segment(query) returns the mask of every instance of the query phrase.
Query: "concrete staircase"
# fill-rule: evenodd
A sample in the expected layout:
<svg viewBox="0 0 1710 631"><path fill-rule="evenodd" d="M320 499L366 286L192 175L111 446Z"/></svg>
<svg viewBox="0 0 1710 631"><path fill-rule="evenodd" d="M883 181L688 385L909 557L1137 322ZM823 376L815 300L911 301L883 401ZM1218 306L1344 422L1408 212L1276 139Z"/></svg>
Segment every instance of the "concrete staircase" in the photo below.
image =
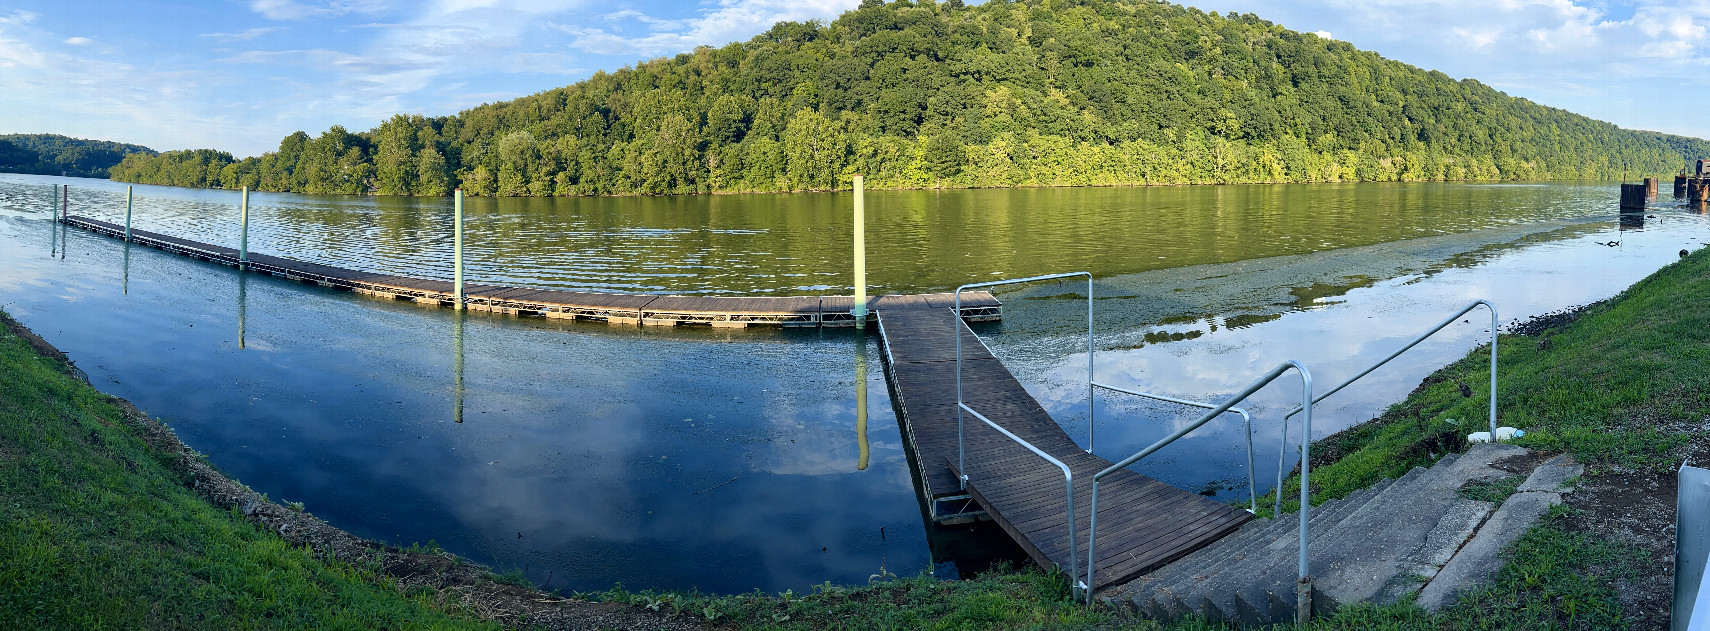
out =
<svg viewBox="0 0 1710 631"><path fill-rule="evenodd" d="M1408 595L1419 594L1418 603L1433 610L1449 602L1462 591L1493 577L1501 562L1497 554L1559 500L1563 482L1583 471L1565 455L1542 463L1524 448L1502 444L1479 444L1464 454L1445 456L1429 469L1423 467L1314 508L1309 515L1309 564L1313 580L1313 613L1322 615L1347 602L1393 603ZM1251 625L1286 623L1296 620L1298 514L1254 521L1229 536L1149 574L1099 595L1113 605L1136 607L1144 616L1164 622L1198 615L1214 621ZM1463 498L1459 491L1470 482L1495 480L1518 475L1528 476L1519 491L1500 504Z"/></svg>

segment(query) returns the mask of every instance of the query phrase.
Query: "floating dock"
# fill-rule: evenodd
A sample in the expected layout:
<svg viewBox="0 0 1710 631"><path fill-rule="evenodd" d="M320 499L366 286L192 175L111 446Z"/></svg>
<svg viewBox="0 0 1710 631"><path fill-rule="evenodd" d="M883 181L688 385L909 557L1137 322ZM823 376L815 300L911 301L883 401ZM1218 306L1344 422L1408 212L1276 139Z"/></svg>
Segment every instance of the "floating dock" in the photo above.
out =
<svg viewBox="0 0 1710 631"><path fill-rule="evenodd" d="M696 325L727 327L770 325L789 327L848 327L856 325L852 296L727 297L717 296L685 296L583 292L465 283L464 303L467 309L525 316L599 321L613 324L661 326ZM292 280L386 298L449 306L457 305L453 282L353 270L249 252L247 269ZM240 267L238 250L136 229L131 230L131 242L227 266ZM868 311L948 310L955 304L952 294L884 295L868 299ZM996 321L1002 318L1002 304L987 292L963 293L962 316L972 321ZM123 240L125 226L73 215L61 219L65 224Z"/></svg>
<svg viewBox="0 0 1710 631"><path fill-rule="evenodd" d="M962 336L962 400L989 419L1068 465L1073 473L1080 564L1084 564L1092 476L1112 463L1085 452L1068 436L960 318L947 309L879 311L878 317L893 396L933 519L945 524L987 518L999 525L1042 567L1074 567L1068 546L1065 484L1061 470L969 415L963 419L966 470L958 471L956 335ZM1253 518L1247 511L1123 470L1101 481L1095 590L1125 582L1216 541ZM965 490L959 481L961 472L970 478Z"/></svg>

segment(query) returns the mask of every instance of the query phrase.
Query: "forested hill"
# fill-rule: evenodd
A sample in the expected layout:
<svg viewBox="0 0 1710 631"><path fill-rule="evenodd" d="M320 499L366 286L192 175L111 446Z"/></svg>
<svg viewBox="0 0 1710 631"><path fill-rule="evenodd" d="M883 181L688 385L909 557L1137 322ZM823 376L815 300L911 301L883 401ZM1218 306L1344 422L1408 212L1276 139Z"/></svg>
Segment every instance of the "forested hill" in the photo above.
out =
<svg viewBox="0 0 1710 631"><path fill-rule="evenodd" d="M957 1L867 2L829 24L784 22L753 39L597 75L577 84L444 117L397 116L362 134L335 127L313 139L301 131L285 138L276 152L234 162L227 153L206 150L130 156L111 173L114 180L319 193L442 195L457 185L476 195L523 196L847 189L850 174L865 174L871 187L958 187L1387 180L1604 178L1672 173L1688 158L1710 156L1710 142L1631 130L1511 97L1473 80L1456 80L1247 15L1219 15L1148 0L994 0L972 7Z"/></svg>
<svg viewBox="0 0 1710 631"><path fill-rule="evenodd" d="M109 168L119 163L125 155L138 154L146 157L156 153L151 149L138 145L95 140L88 140L48 134L0 134L0 172L6 172L89 177L109 177Z"/></svg>

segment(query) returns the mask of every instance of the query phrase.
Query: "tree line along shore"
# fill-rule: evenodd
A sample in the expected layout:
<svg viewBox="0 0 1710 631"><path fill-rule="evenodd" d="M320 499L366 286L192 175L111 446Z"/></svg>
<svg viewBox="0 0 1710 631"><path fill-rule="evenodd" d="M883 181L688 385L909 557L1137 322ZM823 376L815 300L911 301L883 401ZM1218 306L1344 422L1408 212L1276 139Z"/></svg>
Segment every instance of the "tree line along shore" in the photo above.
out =
<svg viewBox="0 0 1710 631"><path fill-rule="evenodd" d="M1472 79L1456 80L1313 34L1292 31L1253 15L1219 14L1151 0L998 0L968 7L958 1L870 1L830 22L783 22L751 40L660 58L537 94L436 117L397 115L362 133L335 126L316 136L293 132L271 153L240 159L214 149L129 154L110 171L112 179L137 183L326 194L443 195L458 187L473 195L543 196L847 190L852 174L863 174L872 189L1376 181L1603 179L1675 172L1687 159L1710 155L1710 141L1632 130L1510 96Z"/></svg>

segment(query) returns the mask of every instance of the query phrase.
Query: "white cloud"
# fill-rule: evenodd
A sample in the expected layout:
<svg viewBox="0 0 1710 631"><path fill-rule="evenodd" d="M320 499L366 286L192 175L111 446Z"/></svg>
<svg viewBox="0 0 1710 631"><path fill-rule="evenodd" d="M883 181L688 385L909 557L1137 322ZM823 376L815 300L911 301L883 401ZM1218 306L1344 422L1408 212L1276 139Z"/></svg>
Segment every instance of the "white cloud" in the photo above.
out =
<svg viewBox="0 0 1710 631"><path fill-rule="evenodd" d="M1700 0L1292 0L1200 0L1194 4L1207 11L1250 11L1291 29L1332 31L1343 41L1413 65L1479 81L1513 94L1627 127L1710 137L1710 128L1686 106L1702 71L1710 66L1710 2Z"/></svg>
<svg viewBox="0 0 1710 631"><path fill-rule="evenodd" d="M1330 40L1334 40L1335 39L1329 31L1320 30L1312 33L1322 39Z"/></svg>
<svg viewBox="0 0 1710 631"><path fill-rule="evenodd" d="M571 46L592 53L606 55L658 55L685 52L701 45L719 45L749 37L780 21L829 20L857 5L856 0L720 0L715 8L703 10L698 17L675 20L661 20L629 9L604 16L610 21L634 20L648 28L645 35L626 36L601 29L562 25L553 26L576 37Z"/></svg>
<svg viewBox="0 0 1710 631"><path fill-rule="evenodd" d="M228 43L251 40L261 35L281 30L281 27L259 27L247 29L243 31L232 33L208 33L200 34L199 37L209 38L222 43Z"/></svg>
<svg viewBox="0 0 1710 631"><path fill-rule="evenodd" d="M84 37L72 37L63 40L63 43L76 46L85 46L94 43L94 40Z"/></svg>
<svg viewBox="0 0 1710 631"><path fill-rule="evenodd" d="M1474 29L1457 27L1452 29L1451 33L1455 35L1457 39L1464 41L1475 48L1482 48L1487 47L1496 42L1500 37L1500 29Z"/></svg>
<svg viewBox="0 0 1710 631"><path fill-rule="evenodd" d="M319 17L332 17L355 13L373 13L387 8L391 3L383 0L313 0L309 1L291 0L252 0L249 5L252 10L271 20L301 20Z"/></svg>
<svg viewBox="0 0 1710 631"><path fill-rule="evenodd" d="M0 25L19 25L33 22L40 16L32 12L22 10L18 10L7 16L0 16Z"/></svg>

